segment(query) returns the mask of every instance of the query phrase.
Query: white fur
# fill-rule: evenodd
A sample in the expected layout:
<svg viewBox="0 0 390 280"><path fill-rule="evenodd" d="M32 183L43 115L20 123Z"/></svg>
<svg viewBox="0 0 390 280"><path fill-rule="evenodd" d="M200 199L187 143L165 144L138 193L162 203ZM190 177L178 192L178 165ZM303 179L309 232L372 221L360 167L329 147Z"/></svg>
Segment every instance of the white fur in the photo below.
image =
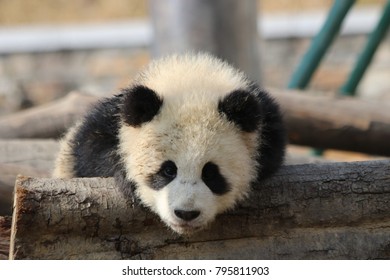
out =
<svg viewBox="0 0 390 280"><path fill-rule="evenodd" d="M181 233L187 233L206 226L216 215L234 206L236 202L246 196L249 190L249 185L256 175L257 162L255 160L258 139L255 133L245 133L218 113L218 101L225 95L235 90L248 87L248 82L242 74L221 61L206 55L188 55L186 56L175 56L155 62L135 79L135 83L147 86L163 97L164 103L158 115L150 122L143 124L139 129L122 124L120 131L120 151L126 167L128 179L136 182L138 186L137 193L143 203L151 208L174 230ZM228 181L231 189L228 193L217 196L201 180L202 167L210 161L218 165L221 173ZM172 160L178 168L177 177L161 190L153 190L148 185L148 177L158 171L162 163L167 160ZM174 213L175 209L201 211L200 216L193 221L185 222L176 217Z"/></svg>
<svg viewBox="0 0 390 280"><path fill-rule="evenodd" d="M188 101L188 94L193 93L196 95L202 93L206 94L207 100L213 99L217 99L222 96L227 94L233 90L238 89L247 88L249 83L245 76L242 72L238 71L226 63L207 54L189 54L185 55L174 55L152 62L147 69L135 78L134 83L144 85L156 91L163 97L174 96L177 98L183 98Z"/></svg>
<svg viewBox="0 0 390 280"><path fill-rule="evenodd" d="M55 162L55 166L52 175L53 178L72 178L75 176L74 171L75 160L73 154L73 147L71 146L72 140L75 136L75 134L82 122L79 122L70 129L65 136L60 142L60 150Z"/></svg>

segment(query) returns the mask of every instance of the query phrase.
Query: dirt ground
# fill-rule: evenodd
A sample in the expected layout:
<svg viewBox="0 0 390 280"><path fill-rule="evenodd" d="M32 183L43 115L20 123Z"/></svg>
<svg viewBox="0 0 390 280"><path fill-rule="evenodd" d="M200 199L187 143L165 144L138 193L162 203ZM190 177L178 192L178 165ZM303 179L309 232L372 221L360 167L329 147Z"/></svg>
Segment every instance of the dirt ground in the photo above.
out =
<svg viewBox="0 0 390 280"><path fill-rule="evenodd" d="M59 0L43 0L37 1L15 0L0 0L0 27L5 25L32 24L64 23L97 22L115 20L133 19L146 17L148 12L148 0L79 0L75 1ZM299 0L295 1L285 0L258 0L258 5L259 11L268 12L266 13L308 10L328 9L332 4L333 0L318 0L314 1L306 0ZM360 0L357 5L383 5L386 0Z"/></svg>

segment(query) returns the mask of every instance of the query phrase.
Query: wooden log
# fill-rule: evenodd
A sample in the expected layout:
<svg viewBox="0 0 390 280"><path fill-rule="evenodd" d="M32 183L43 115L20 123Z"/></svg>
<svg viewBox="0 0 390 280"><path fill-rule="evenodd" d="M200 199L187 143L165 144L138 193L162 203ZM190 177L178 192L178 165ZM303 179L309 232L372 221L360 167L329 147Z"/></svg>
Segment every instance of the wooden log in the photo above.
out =
<svg viewBox="0 0 390 280"><path fill-rule="evenodd" d="M280 103L285 114L285 118L288 130L288 136L289 140L292 144L352 151L360 152L377 155L390 156L390 111L388 110L389 104L365 101L357 98L345 97L321 96L316 95L309 92L305 93L297 91L280 91L276 90L271 92Z"/></svg>
<svg viewBox="0 0 390 280"><path fill-rule="evenodd" d="M0 140L0 216L12 214L12 195L17 175L22 174L35 177L50 177L53 168L53 164L59 147L57 142L53 140L34 140L30 139L20 140Z"/></svg>
<svg viewBox="0 0 390 280"><path fill-rule="evenodd" d="M180 236L167 229L157 217L149 211L126 201L116 187L113 178L97 178L62 180L19 177L15 187L15 208L12 225L10 259L240 259L390 259L390 160L347 163L327 163L285 166L273 177L253 189L251 195L234 210L220 215L209 228L190 236Z"/></svg>
<svg viewBox="0 0 390 280"><path fill-rule="evenodd" d="M84 94L77 92L71 92L65 97L56 101L12 114L0 118L0 138L57 138L70 126L82 116L86 112L93 102L96 102L97 97Z"/></svg>

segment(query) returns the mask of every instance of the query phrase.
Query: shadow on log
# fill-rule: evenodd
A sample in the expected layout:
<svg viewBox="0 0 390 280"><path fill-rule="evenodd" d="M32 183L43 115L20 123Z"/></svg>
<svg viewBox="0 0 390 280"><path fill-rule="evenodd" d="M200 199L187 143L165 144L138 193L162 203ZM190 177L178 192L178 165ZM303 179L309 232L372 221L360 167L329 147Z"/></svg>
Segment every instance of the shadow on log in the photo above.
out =
<svg viewBox="0 0 390 280"><path fill-rule="evenodd" d="M232 211L219 215L214 223L209 228L190 236L180 236L167 229L154 214L143 208L129 203L119 193L112 178L97 178L64 180L18 177L15 188L15 205L12 225L10 259L17 259L386 259L390 258L390 160L347 163L327 163L285 166L274 177L255 187L249 198Z"/></svg>

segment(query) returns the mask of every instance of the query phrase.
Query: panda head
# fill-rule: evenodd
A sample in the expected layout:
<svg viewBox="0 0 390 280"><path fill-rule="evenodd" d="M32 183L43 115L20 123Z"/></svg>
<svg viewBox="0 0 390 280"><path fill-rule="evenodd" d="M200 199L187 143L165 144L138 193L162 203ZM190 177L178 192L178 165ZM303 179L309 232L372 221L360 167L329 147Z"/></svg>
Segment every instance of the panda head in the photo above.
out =
<svg viewBox="0 0 390 280"><path fill-rule="evenodd" d="M182 234L188 234L205 227L220 213L232 207L248 194L250 185L256 178L259 166L258 153L261 142L262 117L261 102L251 91L251 84L241 73L218 59L205 55L185 55L165 58L152 64L135 80L134 85L124 90L124 101L121 109L120 144L120 152L125 168L127 178L136 184L136 194L143 203L159 215L164 222L175 231Z"/></svg>

